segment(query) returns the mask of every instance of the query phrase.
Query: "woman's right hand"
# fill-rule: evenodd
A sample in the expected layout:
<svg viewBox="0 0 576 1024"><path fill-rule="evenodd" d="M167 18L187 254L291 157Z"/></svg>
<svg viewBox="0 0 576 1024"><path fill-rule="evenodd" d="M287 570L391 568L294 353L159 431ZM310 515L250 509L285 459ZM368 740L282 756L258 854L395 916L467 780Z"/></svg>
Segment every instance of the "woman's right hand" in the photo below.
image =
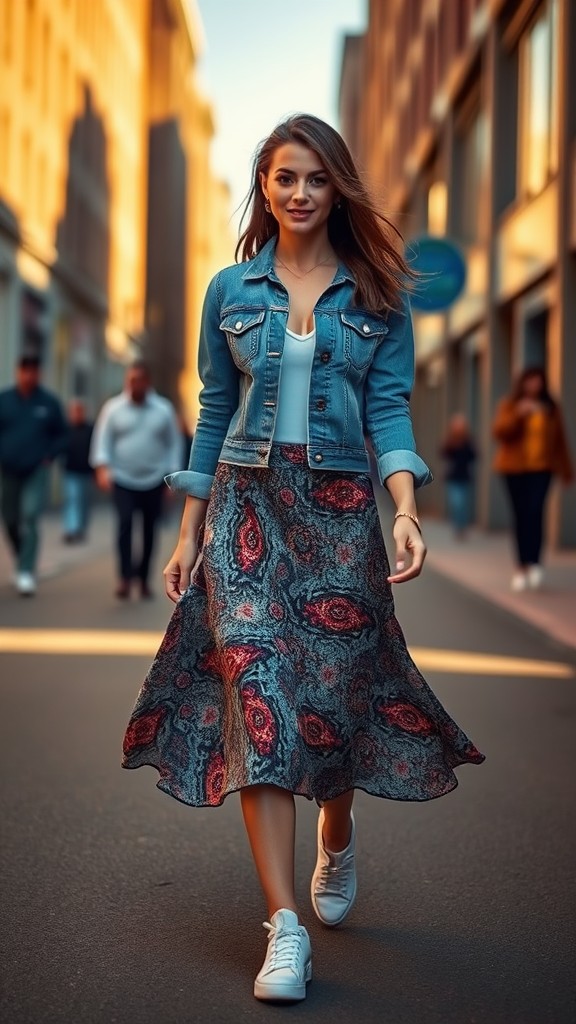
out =
<svg viewBox="0 0 576 1024"><path fill-rule="evenodd" d="M196 540L190 539L180 539L174 552L163 571L166 593L169 599L175 603L178 602L190 584L190 577L198 555L198 545Z"/></svg>

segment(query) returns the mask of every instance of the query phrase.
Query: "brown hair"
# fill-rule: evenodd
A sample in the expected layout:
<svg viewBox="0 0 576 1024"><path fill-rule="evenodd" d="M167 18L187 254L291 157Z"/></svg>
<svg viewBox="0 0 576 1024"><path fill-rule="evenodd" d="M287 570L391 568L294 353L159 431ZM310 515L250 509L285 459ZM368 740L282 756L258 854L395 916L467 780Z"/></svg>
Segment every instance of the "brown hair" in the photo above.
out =
<svg viewBox="0 0 576 1024"><path fill-rule="evenodd" d="M399 232L377 208L376 203L362 180L349 150L339 133L327 123L312 115L297 114L280 123L259 146L253 162L252 183L246 200L242 222L249 213L248 225L241 235L236 248L236 259L247 260L256 255L268 240L278 234L277 223L273 215L265 210L263 194L260 183L260 173L268 174L274 152L282 145L293 142L306 146L318 154L340 198L339 206L334 206L328 218L328 237L337 255L347 266L356 281L354 296L355 303L373 312L381 312L387 308L399 308L401 292L407 288L413 275L402 255L394 245L393 238L401 239Z"/></svg>
<svg viewBox="0 0 576 1024"><path fill-rule="evenodd" d="M516 401L520 400L524 395L524 387L526 380L532 377L540 377L541 385L540 399L544 405L551 409L556 407L556 403L549 391L546 370L541 366L533 365L526 367L521 371L516 380L513 387L512 397Z"/></svg>

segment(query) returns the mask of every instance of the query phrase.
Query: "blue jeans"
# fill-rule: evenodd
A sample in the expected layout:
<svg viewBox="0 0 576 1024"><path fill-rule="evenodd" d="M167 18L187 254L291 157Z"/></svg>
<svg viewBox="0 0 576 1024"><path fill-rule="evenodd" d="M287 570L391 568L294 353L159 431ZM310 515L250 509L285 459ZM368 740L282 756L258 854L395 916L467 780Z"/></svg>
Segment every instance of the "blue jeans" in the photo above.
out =
<svg viewBox="0 0 576 1024"><path fill-rule="evenodd" d="M39 544L38 520L44 508L47 489L49 466L42 464L22 478L5 472L1 473L2 494L1 505L5 530L16 561L18 572L35 573Z"/></svg>
<svg viewBox="0 0 576 1024"><path fill-rule="evenodd" d="M471 483L468 481L446 481L446 494L449 518L452 525L458 531L463 531L470 525L471 519Z"/></svg>
<svg viewBox="0 0 576 1024"><path fill-rule="evenodd" d="M87 474L65 471L63 478L64 503L63 508L63 529L65 535L77 535L85 533L88 523L91 482L91 475Z"/></svg>

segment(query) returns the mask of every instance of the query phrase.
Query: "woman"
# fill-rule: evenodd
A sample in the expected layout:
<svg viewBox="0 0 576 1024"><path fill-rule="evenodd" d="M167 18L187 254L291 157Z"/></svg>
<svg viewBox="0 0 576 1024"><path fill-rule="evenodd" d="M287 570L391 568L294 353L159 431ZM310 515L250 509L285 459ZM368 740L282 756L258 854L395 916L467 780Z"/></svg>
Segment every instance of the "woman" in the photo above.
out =
<svg viewBox="0 0 576 1024"><path fill-rule="evenodd" d="M457 539L463 539L470 524L471 512L472 470L477 455L467 420L463 413L455 413L450 419L440 454L445 464L445 473L446 493L449 516Z"/></svg>
<svg viewBox="0 0 576 1024"><path fill-rule="evenodd" d="M454 766L484 759L442 708L410 659L394 614L391 586L418 576L425 556L413 490L431 474L415 452L408 405L413 369L413 340L404 282L406 268L364 187L343 140L330 126L309 115L297 115L277 127L261 146L255 161L249 223L237 247L243 262L220 272L207 289L200 339L201 409L188 472L174 475L170 484L188 493L178 544L165 569L167 593L178 604L159 652L141 691L125 740L125 767L153 764L160 772L159 788L192 805L219 805L231 791L239 790L244 819L270 916L267 954L253 991L262 1000L303 1000L311 973L310 941L298 917L294 888L294 792L319 801L318 859L312 880L312 905L326 926L338 925L353 906L355 891L353 789L397 799L424 800L446 793L456 785ZM363 435L366 423L381 476L395 502L396 569L390 574L376 511Z"/></svg>
<svg viewBox="0 0 576 1024"><path fill-rule="evenodd" d="M501 401L493 423L493 434L498 443L494 464L494 470L502 475L512 508L517 558L517 568L511 580L511 588L516 591L539 587L543 579L541 555L545 501L553 475L559 475L566 484L572 482L573 472L560 409L549 393L545 372L541 367L528 367L520 374L512 394Z"/></svg>

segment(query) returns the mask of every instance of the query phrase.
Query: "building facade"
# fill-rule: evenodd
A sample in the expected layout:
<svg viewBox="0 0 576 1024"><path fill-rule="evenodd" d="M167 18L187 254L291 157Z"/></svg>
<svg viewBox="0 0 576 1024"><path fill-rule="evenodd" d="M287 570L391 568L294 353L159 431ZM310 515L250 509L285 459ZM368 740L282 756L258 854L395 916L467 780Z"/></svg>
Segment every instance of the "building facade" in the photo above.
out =
<svg viewBox="0 0 576 1024"><path fill-rule="evenodd" d="M41 0L0 0L0 387L12 382L14 361L23 350L41 354L47 382L65 399L73 394L86 398L92 412L120 385L124 364L140 352L151 362L157 388L177 402L189 421L194 418L196 396L185 385L195 359L196 335L203 292L223 244L210 218L222 229L223 186L210 174L209 149L214 129L210 107L197 82L196 67L202 43L202 28L193 2L186 0Z"/></svg>
<svg viewBox="0 0 576 1024"><path fill-rule="evenodd" d="M497 528L508 522L501 485L491 472L492 450L491 425L496 403L522 367L536 364L547 368L551 389L562 404L573 453L576 449L576 144L576 5L570 0L370 0L368 29L362 40L360 125L355 128L354 144L371 181L407 240L423 233L446 236L458 244L466 257L467 277L464 293L445 315L416 315L417 377L412 410L420 448L441 480L438 451L449 414L463 410L470 420L481 453L476 490L476 519L481 526ZM549 541L554 545L576 546L576 496L574 488L555 490L549 520ZM435 486L422 493L422 507L440 514L443 506L442 487ZM340 108L350 107L345 84L351 77L344 67Z"/></svg>

